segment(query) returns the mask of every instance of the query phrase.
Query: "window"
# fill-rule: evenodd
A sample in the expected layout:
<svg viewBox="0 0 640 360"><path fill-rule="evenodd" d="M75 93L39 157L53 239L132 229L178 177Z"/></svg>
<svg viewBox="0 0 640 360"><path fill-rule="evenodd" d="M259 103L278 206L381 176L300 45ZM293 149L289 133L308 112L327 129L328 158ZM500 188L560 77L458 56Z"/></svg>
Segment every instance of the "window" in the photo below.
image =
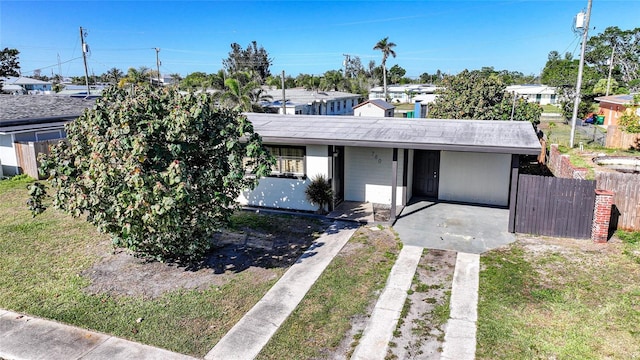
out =
<svg viewBox="0 0 640 360"><path fill-rule="evenodd" d="M337 111L340 111L341 107L341 104L338 100L337 105Z"/></svg>
<svg viewBox="0 0 640 360"><path fill-rule="evenodd" d="M278 176L301 177L305 176L305 147L283 146L267 146L267 148L276 159L276 163L273 168L271 174L273 176Z"/></svg>
<svg viewBox="0 0 640 360"><path fill-rule="evenodd" d="M335 106L334 102L332 102L331 101L330 110L332 114L335 110L334 109L334 104Z"/></svg>

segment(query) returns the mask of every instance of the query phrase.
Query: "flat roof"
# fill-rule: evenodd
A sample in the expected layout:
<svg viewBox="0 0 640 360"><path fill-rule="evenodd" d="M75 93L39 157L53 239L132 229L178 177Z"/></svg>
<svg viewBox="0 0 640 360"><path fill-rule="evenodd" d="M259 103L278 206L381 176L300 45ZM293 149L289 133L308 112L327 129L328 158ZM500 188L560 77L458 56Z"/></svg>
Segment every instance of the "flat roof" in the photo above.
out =
<svg viewBox="0 0 640 360"><path fill-rule="evenodd" d="M522 121L477 120L415 119L372 117L300 115L293 115L250 113L244 113L253 125L256 132L260 134L265 143L300 145L327 145L435 150L539 155L541 146L531 123Z"/></svg>

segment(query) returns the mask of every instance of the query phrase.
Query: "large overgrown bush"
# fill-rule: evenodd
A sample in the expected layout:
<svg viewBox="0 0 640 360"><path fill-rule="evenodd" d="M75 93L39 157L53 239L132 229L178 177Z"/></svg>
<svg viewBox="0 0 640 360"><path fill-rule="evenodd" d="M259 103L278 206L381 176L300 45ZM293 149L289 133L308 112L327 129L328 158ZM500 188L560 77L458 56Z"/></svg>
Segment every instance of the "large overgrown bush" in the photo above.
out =
<svg viewBox="0 0 640 360"><path fill-rule="evenodd" d="M173 89L139 89L132 95L123 90L113 88L104 92L94 108L66 126L68 142L61 142L52 149L51 155L42 159L41 170L49 176L49 182L54 190L52 206L69 212L74 216L87 215L87 220L112 237L114 246L129 248L140 255L163 261L192 261L200 259L208 249L212 233L227 223L236 206L236 198L243 189L254 187L261 175L269 174L273 160L248 120L237 112L219 108L210 94L181 94ZM33 191L32 207L39 211L38 205L42 200L41 192ZM245 166L251 166L256 177L245 177Z"/></svg>

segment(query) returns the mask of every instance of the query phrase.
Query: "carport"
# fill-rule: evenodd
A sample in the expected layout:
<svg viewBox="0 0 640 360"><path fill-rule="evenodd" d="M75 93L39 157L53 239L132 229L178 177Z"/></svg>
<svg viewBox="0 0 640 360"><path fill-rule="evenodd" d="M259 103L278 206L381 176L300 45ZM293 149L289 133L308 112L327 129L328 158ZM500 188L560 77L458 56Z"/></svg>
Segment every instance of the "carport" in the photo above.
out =
<svg viewBox="0 0 640 360"><path fill-rule="evenodd" d="M461 252L479 254L492 249L500 247L515 241L515 234L508 232L509 214L509 209L500 207L471 204L419 200L413 202L405 207L397 218L394 227L404 245L410 245L433 249L450 250Z"/></svg>

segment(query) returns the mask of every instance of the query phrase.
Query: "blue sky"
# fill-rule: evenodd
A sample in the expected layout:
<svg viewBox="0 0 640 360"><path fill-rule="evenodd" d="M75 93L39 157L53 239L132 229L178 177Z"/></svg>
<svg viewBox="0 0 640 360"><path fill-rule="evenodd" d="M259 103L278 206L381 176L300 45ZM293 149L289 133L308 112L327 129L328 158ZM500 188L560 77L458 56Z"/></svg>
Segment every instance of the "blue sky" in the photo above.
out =
<svg viewBox="0 0 640 360"><path fill-rule="evenodd" d="M79 31L80 25L89 32L85 40L90 46L89 71L99 75L116 66L125 72L130 67L146 66L155 69L156 47L160 48L161 72L187 74L197 71L212 73L222 68L222 59L227 57L231 43L236 42L245 47L253 40L264 47L273 59L271 74L285 73L295 76L300 73L319 74L342 67L343 55L359 56L365 67L371 59L380 64L381 53L372 49L376 42L385 37L396 44L397 57L388 59L388 68L396 64L407 70L407 76L416 77L425 72L433 73L439 69L450 74L486 66L537 75L545 65L549 51L579 53L579 37L572 31L573 17L587 6L587 0L537 1L174 1L0 1L0 47L18 48L23 75L32 75L34 69L41 69L44 76L61 71L63 76L83 76ZM593 0L590 35L595 35L614 25L625 30L640 27L640 0Z"/></svg>

